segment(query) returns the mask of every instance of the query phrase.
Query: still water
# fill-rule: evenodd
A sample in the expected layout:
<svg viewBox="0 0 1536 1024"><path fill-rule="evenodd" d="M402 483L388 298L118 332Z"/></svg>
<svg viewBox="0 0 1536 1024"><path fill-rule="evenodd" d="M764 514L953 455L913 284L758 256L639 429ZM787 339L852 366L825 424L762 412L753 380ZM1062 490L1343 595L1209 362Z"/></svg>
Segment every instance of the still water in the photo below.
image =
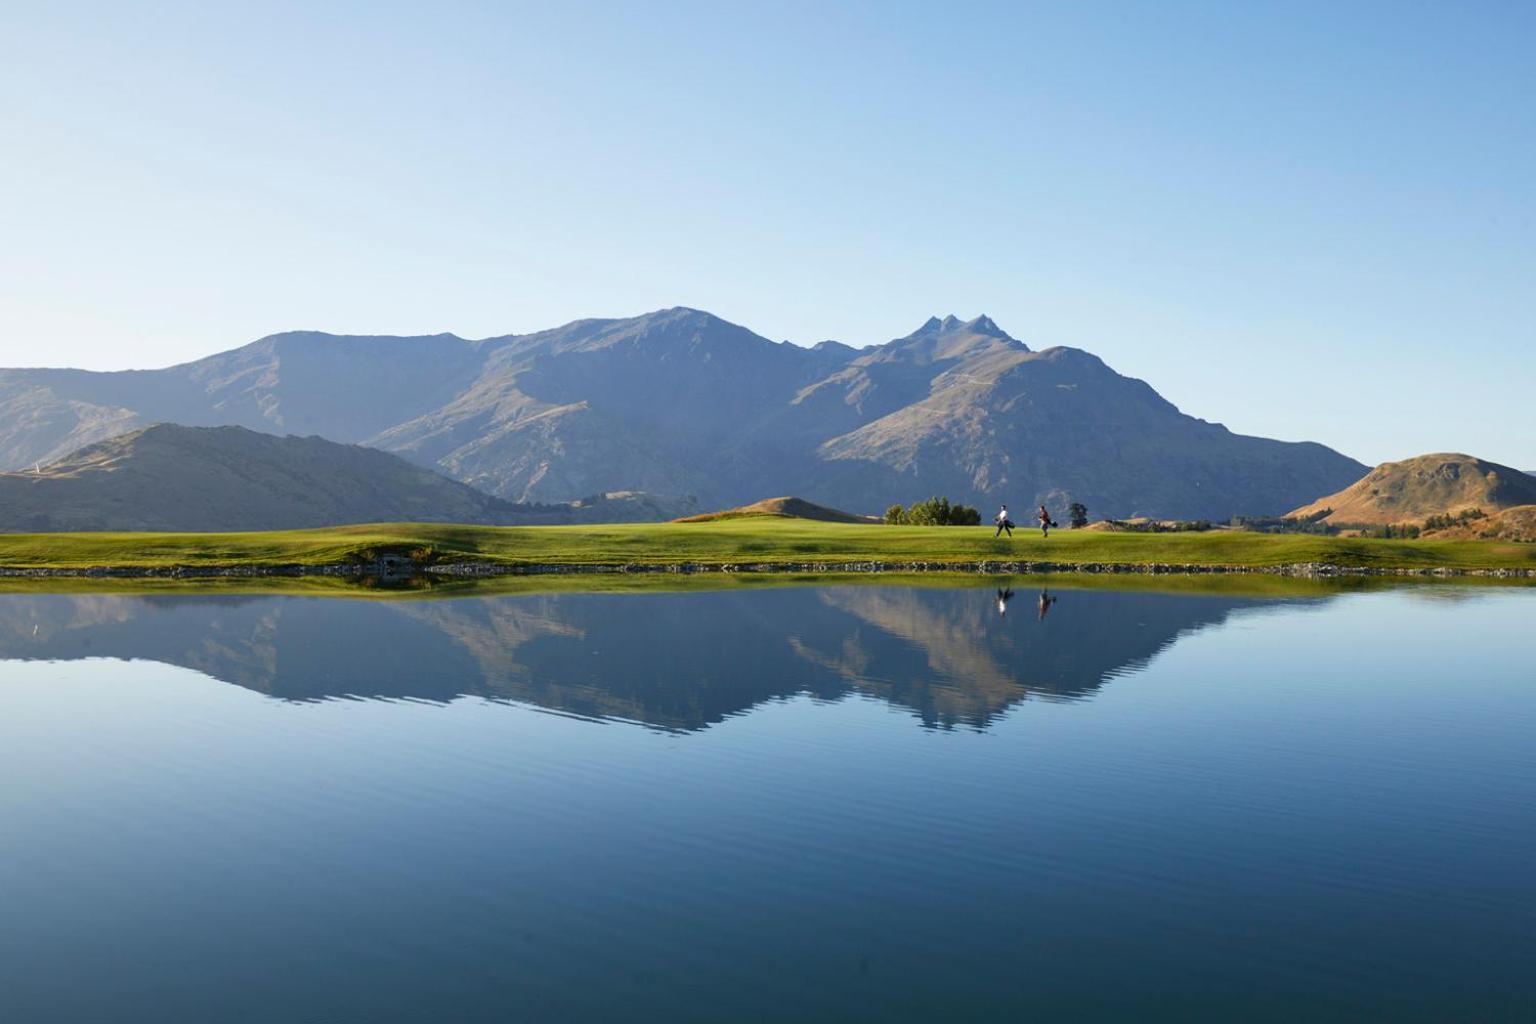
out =
<svg viewBox="0 0 1536 1024"><path fill-rule="evenodd" d="M1011 588L820 585L673 593L577 593L368 598L215 593L0 595L0 1021L55 1022L1224 1020L1536 1020L1536 588L1424 586L1390 589L1111 590L1015 580Z"/></svg>

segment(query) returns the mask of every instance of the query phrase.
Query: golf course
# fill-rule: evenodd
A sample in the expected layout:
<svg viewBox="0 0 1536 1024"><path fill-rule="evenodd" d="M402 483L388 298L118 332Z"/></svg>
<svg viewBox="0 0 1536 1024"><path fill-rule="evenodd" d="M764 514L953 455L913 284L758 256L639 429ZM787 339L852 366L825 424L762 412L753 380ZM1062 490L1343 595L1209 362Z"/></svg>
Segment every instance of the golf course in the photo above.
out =
<svg viewBox="0 0 1536 1024"><path fill-rule="evenodd" d="M1272 534L1234 530L1158 534L1061 530L1044 539L1036 530L1018 530L1013 538L994 538L991 527L925 527L816 522L774 515L703 522L572 526L490 527L431 524L371 524L308 530L234 533L61 533L0 535L0 574L173 573L177 571L303 572L375 565L385 558L409 568L493 574L544 571L768 571L806 567L871 571L1013 571L1020 565L1046 570L1143 571L1201 570L1406 572L1427 571L1536 575L1536 545L1486 540L1399 540Z"/></svg>

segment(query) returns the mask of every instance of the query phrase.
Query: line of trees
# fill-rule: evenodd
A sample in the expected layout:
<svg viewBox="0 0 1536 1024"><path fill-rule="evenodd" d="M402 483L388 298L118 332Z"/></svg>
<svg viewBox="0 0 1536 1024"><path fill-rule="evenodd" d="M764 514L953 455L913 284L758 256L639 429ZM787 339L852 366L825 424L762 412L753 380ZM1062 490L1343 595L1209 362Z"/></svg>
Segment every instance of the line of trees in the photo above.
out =
<svg viewBox="0 0 1536 1024"><path fill-rule="evenodd" d="M1432 515L1426 518L1423 524L1424 530L1433 530L1444 529L1456 526L1465 525L1470 522L1486 518L1486 514L1481 508L1467 508L1454 515Z"/></svg>
<svg viewBox="0 0 1536 1024"><path fill-rule="evenodd" d="M891 525L967 526L980 525L981 517L977 509L961 504L952 504L947 497L934 496L927 500L914 502L905 508L899 504L894 504L887 509L883 518L884 522Z"/></svg>
<svg viewBox="0 0 1536 1024"><path fill-rule="evenodd" d="M1321 535L1334 535L1340 532L1339 525L1322 522L1334 511L1330 508L1325 508L1304 517L1287 517L1234 515L1230 520L1230 525L1239 529L1256 532Z"/></svg>
<svg viewBox="0 0 1536 1024"><path fill-rule="evenodd" d="M1213 529L1213 524L1207 520L1142 520L1136 521L1107 519L1103 521L1113 530L1121 532L1150 533L1204 532Z"/></svg>
<svg viewBox="0 0 1536 1024"><path fill-rule="evenodd" d="M894 504L887 509L883 518L884 523L891 525L934 525L967 526L979 525L982 521L979 511L973 507L952 502L945 496L935 496L926 500L915 502L908 506ZM1068 510L1069 525L1074 529L1080 529L1088 524L1087 508L1082 503L1072 503Z"/></svg>
<svg viewBox="0 0 1536 1024"><path fill-rule="evenodd" d="M1421 529L1418 525L1410 523L1403 524L1367 525L1359 528L1360 536L1379 539L1417 539L1421 533Z"/></svg>

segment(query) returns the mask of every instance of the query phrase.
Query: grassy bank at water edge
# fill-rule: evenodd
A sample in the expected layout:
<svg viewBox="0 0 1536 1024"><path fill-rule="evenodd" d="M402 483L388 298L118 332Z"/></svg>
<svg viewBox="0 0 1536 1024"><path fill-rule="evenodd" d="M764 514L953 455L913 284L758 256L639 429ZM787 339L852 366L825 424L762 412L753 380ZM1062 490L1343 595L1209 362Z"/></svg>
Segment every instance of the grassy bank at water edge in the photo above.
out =
<svg viewBox="0 0 1536 1024"><path fill-rule="evenodd" d="M1009 561L1086 565L1162 565L1269 567L1313 563L1368 569L1536 569L1536 545L1476 540L1386 540L1218 531L1206 533L1144 534L1060 530L1043 540L1037 531L1017 531L1013 538L994 538L989 527L909 527L813 522L776 516L687 524L631 524L596 526L482 527L423 524L379 524L281 532L193 534L102 533L0 534L0 569L25 569L316 566L368 561L383 553L404 554L421 563L481 562L509 566L654 565L699 564L903 562L954 563Z"/></svg>

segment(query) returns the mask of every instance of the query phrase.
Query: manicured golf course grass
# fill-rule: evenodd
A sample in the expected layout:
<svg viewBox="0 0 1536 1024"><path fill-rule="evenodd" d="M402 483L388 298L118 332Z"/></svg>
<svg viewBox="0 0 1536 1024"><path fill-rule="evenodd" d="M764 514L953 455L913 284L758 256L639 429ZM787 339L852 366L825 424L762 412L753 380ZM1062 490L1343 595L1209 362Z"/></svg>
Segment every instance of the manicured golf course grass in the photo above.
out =
<svg viewBox="0 0 1536 1024"><path fill-rule="evenodd" d="M993 537L989 527L911 527L827 523L767 516L690 524L631 524L596 526L484 527L427 524L377 524L283 532L190 534L102 533L0 534L0 568L136 568L324 565L369 560L383 552L408 555L419 561L493 563L507 565L632 565L891 562L962 563L1009 561L1091 565L1220 565L1258 568L1309 563L1373 569L1536 569L1536 545L1476 540L1385 540L1223 531L1157 534L1061 530L1042 540L1037 530L1018 530L1012 539Z"/></svg>

